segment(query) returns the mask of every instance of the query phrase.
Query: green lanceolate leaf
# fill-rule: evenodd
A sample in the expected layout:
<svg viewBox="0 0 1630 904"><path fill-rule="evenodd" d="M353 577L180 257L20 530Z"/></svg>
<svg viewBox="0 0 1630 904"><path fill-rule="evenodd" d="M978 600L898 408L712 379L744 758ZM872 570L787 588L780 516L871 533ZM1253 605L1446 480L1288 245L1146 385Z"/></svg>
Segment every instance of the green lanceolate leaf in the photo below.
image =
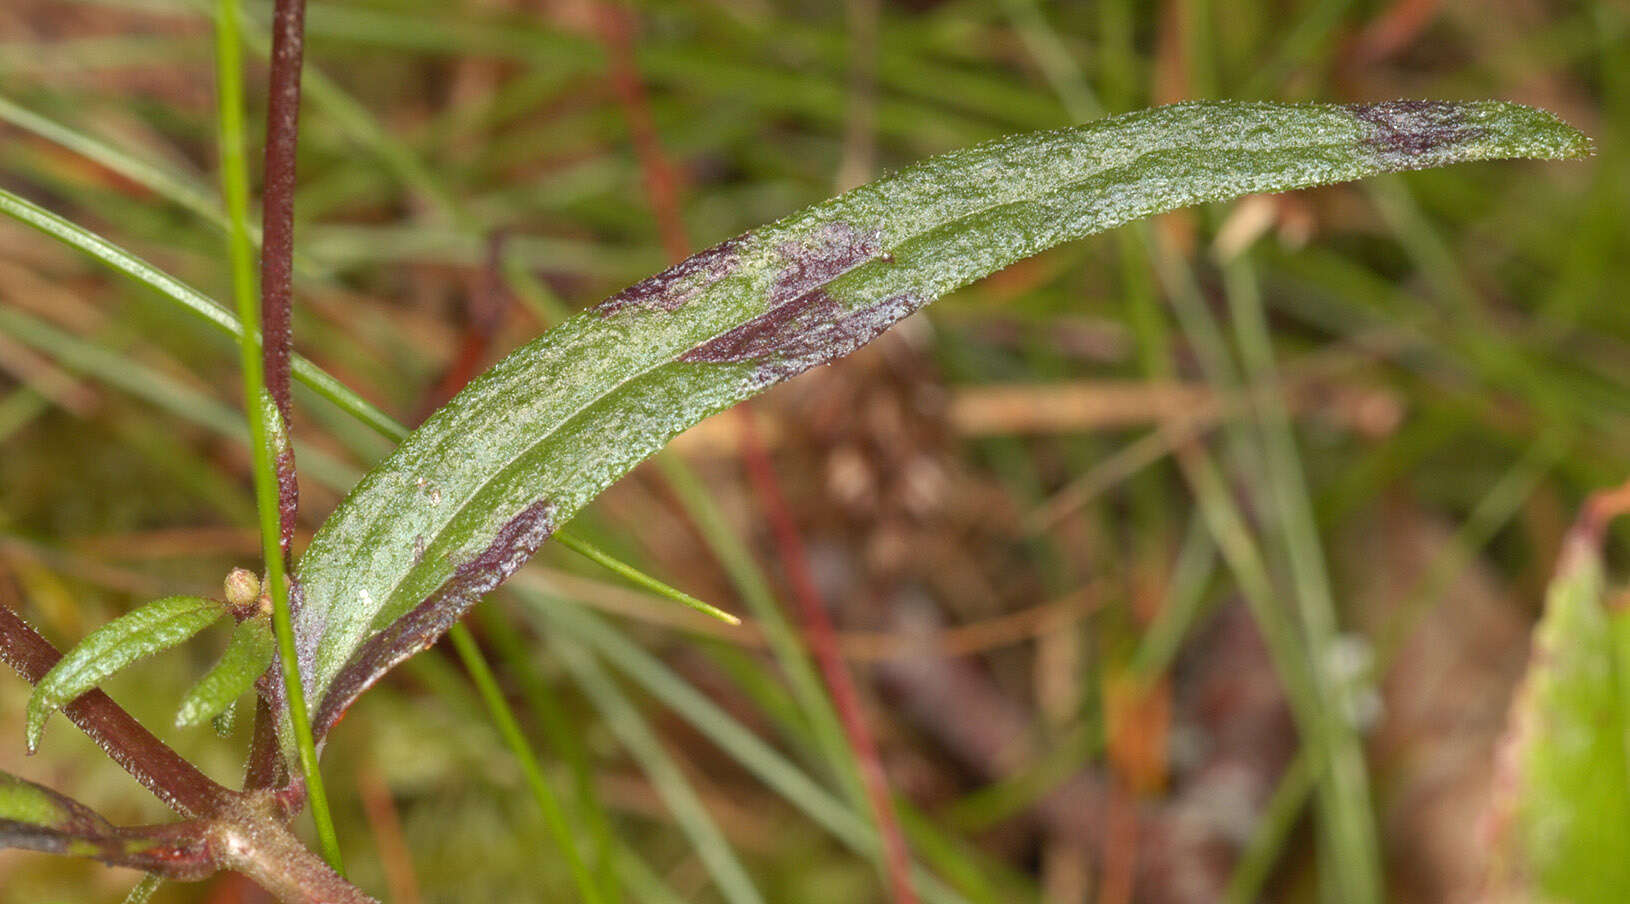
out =
<svg viewBox="0 0 1630 904"><path fill-rule="evenodd" d="M1180 206L1470 160L1519 157L1560 158L1588 155L1589 140L1545 112L1499 102L1398 102L1354 106L1188 103L1119 116L1068 129L1010 137L929 160L715 246L577 316L506 358L436 413L354 489L314 538L298 569L303 599L296 626L319 734L384 670L433 642L468 606L519 567L552 531L611 483L691 424L789 377L847 354L943 293L1055 245Z"/></svg>
<svg viewBox="0 0 1630 904"><path fill-rule="evenodd" d="M198 597L172 596L149 603L97 629L64 656L35 687L27 706L26 739L30 752L37 747L49 714L97 685L116 671L139 659L182 643L227 614L222 603Z"/></svg>
<svg viewBox="0 0 1630 904"><path fill-rule="evenodd" d="M161 827L150 830L118 829L91 809L50 789L0 771L0 847L97 858L105 862L162 872L176 877L199 878L214 870L203 835Z"/></svg>
<svg viewBox="0 0 1630 904"><path fill-rule="evenodd" d="M178 709L176 723L177 727L188 727L212 720L221 722L216 729L230 731L232 705L251 689L255 681L269 666L275 650L268 618L261 617L243 621L237 625L227 648L218 662L189 692Z"/></svg>
<svg viewBox="0 0 1630 904"><path fill-rule="evenodd" d="M1630 611L1606 604L1599 537L1577 529L1565 548L1534 641L1528 672L1515 698L1499 758L1493 806L1495 838L1489 886L1491 901L1552 901L1588 904L1630 901Z"/></svg>

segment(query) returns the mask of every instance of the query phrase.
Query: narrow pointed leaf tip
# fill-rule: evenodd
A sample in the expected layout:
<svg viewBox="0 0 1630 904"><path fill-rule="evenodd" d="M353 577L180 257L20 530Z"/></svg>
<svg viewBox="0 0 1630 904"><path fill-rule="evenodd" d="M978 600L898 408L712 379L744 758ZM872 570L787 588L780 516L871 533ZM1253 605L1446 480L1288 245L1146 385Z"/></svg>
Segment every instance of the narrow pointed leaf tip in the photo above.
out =
<svg viewBox="0 0 1630 904"><path fill-rule="evenodd" d="M225 615L226 610L221 603L200 597L172 596L149 603L110 622L93 632L65 655L37 684L27 704L26 725L26 743L30 752L36 750L50 713L94 688L106 678L132 662L182 643Z"/></svg>
<svg viewBox="0 0 1630 904"><path fill-rule="evenodd" d="M514 570L540 541L616 479L690 425L780 381L847 354L936 297L1052 246L1177 207L1471 160L1520 157L1559 158L1589 154L1589 141L1550 114L1502 102L1398 101L1350 106L1215 102L1186 103L1118 116L1071 128L1009 137L928 160L725 242L611 297L508 356L438 411L360 482L320 529L298 567L304 601L295 621L309 693L320 702L320 732L386 669L429 643L480 596Z"/></svg>

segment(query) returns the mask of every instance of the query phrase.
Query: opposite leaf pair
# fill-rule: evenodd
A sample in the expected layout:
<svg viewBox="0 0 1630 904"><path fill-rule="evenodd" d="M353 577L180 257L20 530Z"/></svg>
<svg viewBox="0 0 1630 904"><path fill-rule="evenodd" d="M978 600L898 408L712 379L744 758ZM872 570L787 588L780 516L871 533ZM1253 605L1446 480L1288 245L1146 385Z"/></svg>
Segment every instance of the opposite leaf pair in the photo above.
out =
<svg viewBox="0 0 1630 904"><path fill-rule="evenodd" d="M226 601L190 596L170 596L148 603L95 630L71 650L35 687L27 706L26 741L30 753L36 751L50 714L96 686L126 665L183 643L228 615L239 621L227 648L218 663L187 693L177 712L176 726L187 728L210 720L223 736L232 730L236 703L270 666L273 650L269 619L257 577L243 569L235 569L226 580Z"/></svg>

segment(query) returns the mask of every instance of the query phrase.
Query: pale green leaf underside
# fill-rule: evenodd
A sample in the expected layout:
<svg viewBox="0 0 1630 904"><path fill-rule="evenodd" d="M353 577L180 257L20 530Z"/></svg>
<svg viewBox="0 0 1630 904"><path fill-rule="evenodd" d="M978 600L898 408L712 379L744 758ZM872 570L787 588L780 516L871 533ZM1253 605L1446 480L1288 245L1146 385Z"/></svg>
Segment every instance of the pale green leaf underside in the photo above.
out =
<svg viewBox="0 0 1630 904"><path fill-rule="evenodd" d="M64 656L35 687L27 705L26 742L31 751L37 747L50 713L94 688L106 678L132 662L182 643L227 614L221 603L200 597L172 596L149 603L118 618L95 630Z"/></svg>
<svg viewBox="0 0 1630 904"><path fill-rule="evenodd" d="M263 617L244 621L238 624L221 659L189 692L179 706L176 721L177 727L190 727L226 714L232 705L253 686L254 682L269 667L274 651L272 634L268 619Z"/></svg>
<svg viewBox="0 0 1630 904"><path fill-rule="evenodd" d="M445 619L424 618L432 596L453 614L519 565L541 537L685 428L793 374L848 353L896 321L950 290L1060 243L1182 206L1470 160L1585 156L1589 141L1547 113L1500 102L1451 103L1408 101L1360 106L1193 102L1119 116L1072 128L1006 138L929 160L722 244L583 313L507 357L441 409L360 483L320 530L298 568L304 599L296 624L310 693L334 714L380 672L445 629Z"/></svg>

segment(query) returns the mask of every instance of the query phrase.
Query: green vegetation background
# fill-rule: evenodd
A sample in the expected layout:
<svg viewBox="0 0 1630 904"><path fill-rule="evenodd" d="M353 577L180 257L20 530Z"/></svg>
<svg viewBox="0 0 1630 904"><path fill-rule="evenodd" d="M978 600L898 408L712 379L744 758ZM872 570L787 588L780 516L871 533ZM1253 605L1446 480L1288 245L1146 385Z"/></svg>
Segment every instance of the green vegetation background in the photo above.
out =
<svg viewBox="0 0 1630 904"><path fill-rule="evenodd" d="M1321 857L1351 857L1305 819L1321 760L1284 730L1274 677L1237 612L1250 583L1212 549L1204 518L1237 509L1282 621L1265 630L1302 633L1311 606L1339 624L1340 700L1363 725L1387 900L1438 901L1474 890L1491 853L1479 840L1497 740L1562 537L1585 493L1630 478L1630 229L1630 10L1612 3L1293 2L638 3L630 39L691 242L700 247L820 199L892 166L996 136L1187 98L1347 101L1499 97L1549 108L1597 139L1599 156L1579 164L1481 164L1192 211L1051 252L941 302L874 349L777 390L754 408L863 685L915 854L967 900L1179 900L1154 872L1182 865L1241 899L1342 900L1319 882ZM667 258L592 0L345 0L312 5L301 175L298 348L404 421L423 416L463 358L488 364L556 319L660 268ZM609 838L627 900L740 900L720 862L737 860L767 901L882 901L872 861L836 839L866 821L797 656L764 635L721 634L564 552L552 550L476 624L586 838ZM90 263L11 222L0 226L0 595L64 647L129 606L168 593L212 593L229 568L257 558L246 456L233 430L233 347ZM0 183L132 248L219 299L230 294L217 219L210 23L188 0L13 0L0 9ZM357 881L398 901L566 901L571 887L519 773L452 658L435 651L367 697L334 735L324 765ZM771 534L736 454L740 424L726 419L681 442L669 465L642 469L577 523L604 547L700 597L748 615L787 601ZM53 784L124 823L163 819L163 810L73 731L57 730L36 759L22 757L23 684L0 679L0 768ZM308 397L298 415L306 528L317 525L350 475L382 454L381 441ZM136 877L99 866L0 852L0 901L117 900ZM155 727L224 645L224 634L119 677L111 692ZM235 776L245 739L164 732L223 780ZM920 647L924 622L948 626L926 681L883 655ZM160 891L158 901L254 901L230 879ZM1299 454L1287 459L1260 391L1284 383ZM827 798L779 794L764 777L783 765L811 776ZM713 831L672 816L669 782L689 782ZM1236 314L1265 306L1276 371ZM65 149L29 112L100 146ZM1190 442L1176 415L1197 410L1216 420ZM1173 834L1198 822L1205 844L1185 847ZM1309 518L1286 517L1285 497L1309 500ZM655 675L626 638L674 669ZM720 741L742 726L768 744Z"/></svg>

